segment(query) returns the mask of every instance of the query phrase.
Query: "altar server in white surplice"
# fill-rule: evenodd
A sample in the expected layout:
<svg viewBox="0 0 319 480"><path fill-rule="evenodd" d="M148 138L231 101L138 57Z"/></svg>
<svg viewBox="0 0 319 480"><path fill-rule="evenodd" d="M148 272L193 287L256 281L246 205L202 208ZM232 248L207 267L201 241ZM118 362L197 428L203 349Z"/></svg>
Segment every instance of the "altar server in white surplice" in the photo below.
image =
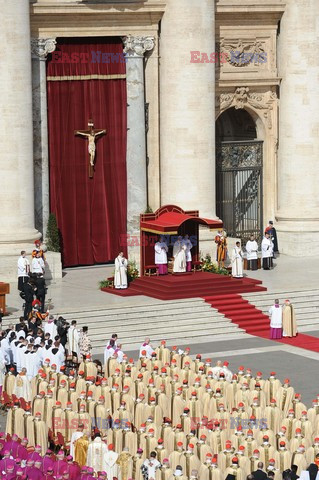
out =
<svg viewBox="0 0 319 480"><path fill-rule="evenodd" d="M262 242L261 248L262 252L262 258L263 268L264 270L268 270L273 267L273 247L274 249L273 243L270 238L270 235L266 232Z"/></svg>
<svg viewBox="0 0 319 480"><path fill-rule="evenodd" d="M77 355L78 359L80 355L79 342L79 332L77 329L77 324L76 320L73 320L70 327L68 331L68 337L69 351L73 352Z"/></svg>
<svg viewBox="0 0 319 480"><path fill-rule="evenodd" d="M235 246L232 251L231 262L232 260L232 276L236 278L240 278L243 277L243 263L242 252L239 241L237 241Z"/></svg>
<svg viewBox="0 0 319 480"><path fill-rule="evenodd" d="M127 280L127 267L128 263L126 258L124 256L123 252L120 252L118 256L115 260L115 268L114 287L117 289L126 289L128 285Z"/></svg>
<svg viewBox="0 0 319 480"><path fill-rule="evenodd" d="M155 243L154 250L155 248L155 264L157 265L158 269L159 275L165 275L168 273L167 264L167 256L168 248L163 236L161 236L159 241Z"/></svg>
<svg viewBox="0 0 319 480"><path fill-rule="evenodd" d="M177 241L174 244L173 250L174 264L173 270L175 273L179 273L186 272L186 247L181 236L179 236Z"/></svg>
<svg viewBox="0 0 319 480"><path fill-rule="evenodd" d="M192 265L192 257L191 250L193 246L193 245L190 240L188 235L187 233L184 237L184 238L183 242L186 247L186 271L189 272L191 271Z"/></svg>
<svg viewBox="0 0 319 480"><path fill-rule="evenodd" d="M258 245L253 234L252 236L251 234L250 239L246 244L247 260L247 269L250 270L257 270L258 268L258 260L257 262L258 256Z"/></svg>

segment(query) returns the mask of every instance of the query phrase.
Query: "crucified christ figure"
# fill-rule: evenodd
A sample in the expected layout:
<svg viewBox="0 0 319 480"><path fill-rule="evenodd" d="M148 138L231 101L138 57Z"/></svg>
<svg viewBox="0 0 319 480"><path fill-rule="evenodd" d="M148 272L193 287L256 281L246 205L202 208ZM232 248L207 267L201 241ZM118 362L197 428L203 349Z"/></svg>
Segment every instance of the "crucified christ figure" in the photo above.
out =
<svg viewBox="0 0 319 480"><path fill-rule="evenodd" d="M95 161L96 146L95 142L98 137L106 134L106 129L94 129L94 125L93 120L90 119L88 122L88 130L76 130L73 134L82 136L88 139L88 152L90 157L89 164L89 177L92 178L93 176Z"/></svg>

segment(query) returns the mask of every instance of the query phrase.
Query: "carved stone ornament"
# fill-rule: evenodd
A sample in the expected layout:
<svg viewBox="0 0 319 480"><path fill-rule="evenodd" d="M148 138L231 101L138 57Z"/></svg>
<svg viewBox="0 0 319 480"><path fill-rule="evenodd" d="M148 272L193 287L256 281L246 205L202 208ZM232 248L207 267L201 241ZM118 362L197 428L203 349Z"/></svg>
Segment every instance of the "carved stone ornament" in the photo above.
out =
<svg viewBox="0 0 319 480"><path fill-rule="evenodd" d="M135 36L129 35L123 39L124 45L124 54L128 57L143 57L146 51L150 51L154 48L155 44L155 38L152 36Z"/></svg>
<svg viewBox="0 0 319 480"><path fill-rule="evenodd" d="M263 115L265 119L267 127L270 129L272 128L271 111L273 108L273 104L277 97L276 92L256 93L250 92L249 87L237 87L234 93L221 93L219 101L215 104L220 106L220 111L223 111L233 106L236 109L243 109L247 105L252 107L258 110L264 110Z"/></svg>
<svg viewBox="0 0 319 480"><path fill-rule="evenodd" d="M264 43L255 38L254 40L245 40L243 41L239 39L233 42L222 39L219 46L220 52L224 54L224 57L230 65L237 67L245 67L249 65L259 66L267 61L267 53L265 52Z"/></svg>
<svg viewBox="0 0 319 480"><path fill-rule="evenodd" d="M57 43L55 38L46 38L48 39L40 38L32 38L31 41L31 52L34 57L37 57L41 60L46 60L48 54L49 54L55 51L56 47L56 43Z"/></svg>

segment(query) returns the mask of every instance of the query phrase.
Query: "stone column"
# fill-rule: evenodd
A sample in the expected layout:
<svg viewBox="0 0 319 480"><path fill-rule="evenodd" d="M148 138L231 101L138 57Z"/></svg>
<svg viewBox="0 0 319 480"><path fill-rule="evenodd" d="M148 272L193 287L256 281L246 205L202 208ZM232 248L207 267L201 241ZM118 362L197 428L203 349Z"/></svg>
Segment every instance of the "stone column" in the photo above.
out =
<svg viewBox="0 0 319 480"><path fill-rule="evenodd" d="M319 202L318 176L319 132L319 97L318 80L319 70L318 41L319 27L318 23L319 11L319 4L317 0L286 0L286 9L281 21L279 41L278 60L279 77L283 77L280 88L279 137L278 160L278 210L276 216L280 252L297 256L313 256L319 249L319 216L318 212Z"/></svg>
<svg viewBox="0 0 319 480"><path fill-rule="evenodd" d="M6 258L0 258L0 277L3 281L11 275L12 261L8 259L7 255L17 255L21 249L31 249L31 243L41 235L34 229L34 192L33 167L32 97L29 0L12 0L2 3L0 37L2 61L0 83L0 141L1 147L0 166L1 178L0 201L0 223L1 227L0 244L0 255L5 255L9 261L6 265ZM16 278L16 261L14 261L14 273Z"/></svg>
<svg viewBox="0 0 319 480"><path fill-rule="evenodd" d="M215 202L215 63L209 63L210 54L215 52L215 19L214 14L215 0L167 0L166 8L161 25L160 50L160 138L161 172L161 204L176 204L184 209L199 209L201 217L216 217ZM207 63L196 63L202 58L201 53L206 54ZM197 52L195 63L191 63L191 51Z"/></svg>
<svg viewBox="0 0 319 480"><path fill-rule="evenodd" d="M145 112L144 73L144 55L146 51L151 51L154 47L154 37L147 36L139 37L129 35L124 40L124 52L127 60L126 67L127 97L127 179L127 231L128 235L135 236L139 240L140 231L139 228L139 217L141 213L145 213L147 206L146 151ZM135 245L128 246L128 251L130 260L135 260L139 263L140 250L135 239Z"/></svg>
<svg viewBox="0 0 319 480"><path fill-rule="evenodd" d="M55 50L57 41L53 38L36 38L31 40L32 64L33 105L33 133L34 177L35 223L36 227L42 234L45 239L47 224L50 211L49 202L49 171L48 148L47 102L46 69L46 63L47 55Z"/></svg>

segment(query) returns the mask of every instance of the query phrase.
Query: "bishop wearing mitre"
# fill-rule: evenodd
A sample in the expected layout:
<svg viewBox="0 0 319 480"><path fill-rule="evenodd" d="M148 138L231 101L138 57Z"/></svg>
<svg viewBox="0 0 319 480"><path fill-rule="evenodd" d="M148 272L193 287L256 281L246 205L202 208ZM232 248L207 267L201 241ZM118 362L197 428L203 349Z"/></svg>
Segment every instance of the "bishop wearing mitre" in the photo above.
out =
<svg viewBox="0 0 319 480"><path fill-rule="evenodd" d="M117 289L126 289L128 285L127 278L127 270L128 262L126 258L124 256L123 252L120 252L118 256L116 257L115 262L115 270L114 283L114 287Z"/></svg>
<svg viewBox="0 0 319 480"><path fill-rule="evenodd" d="M297 334L297 328L294 307L290 302L289 300L285 300L282 310L283 333L284 338L285 337L295 337Z"/></svg>
<svg viewBox="0 0 319 480"><path fill-rule="evenodd" d="M163 236L161 236L158 242L156 242L154 247L155 251L155 263L158 268L159 275L165 275L168 273L167 264L167 256L168 248Z"/></svg>
<svg viewBox="0 0 319 480"><path fill-rule="evenodd" d="M173 270L175 273L179 273L186 272L186 252L187 248L184 242L183 241L182 236L178 236L177 240L174 244L173 251L174 263Z"/></svg>

